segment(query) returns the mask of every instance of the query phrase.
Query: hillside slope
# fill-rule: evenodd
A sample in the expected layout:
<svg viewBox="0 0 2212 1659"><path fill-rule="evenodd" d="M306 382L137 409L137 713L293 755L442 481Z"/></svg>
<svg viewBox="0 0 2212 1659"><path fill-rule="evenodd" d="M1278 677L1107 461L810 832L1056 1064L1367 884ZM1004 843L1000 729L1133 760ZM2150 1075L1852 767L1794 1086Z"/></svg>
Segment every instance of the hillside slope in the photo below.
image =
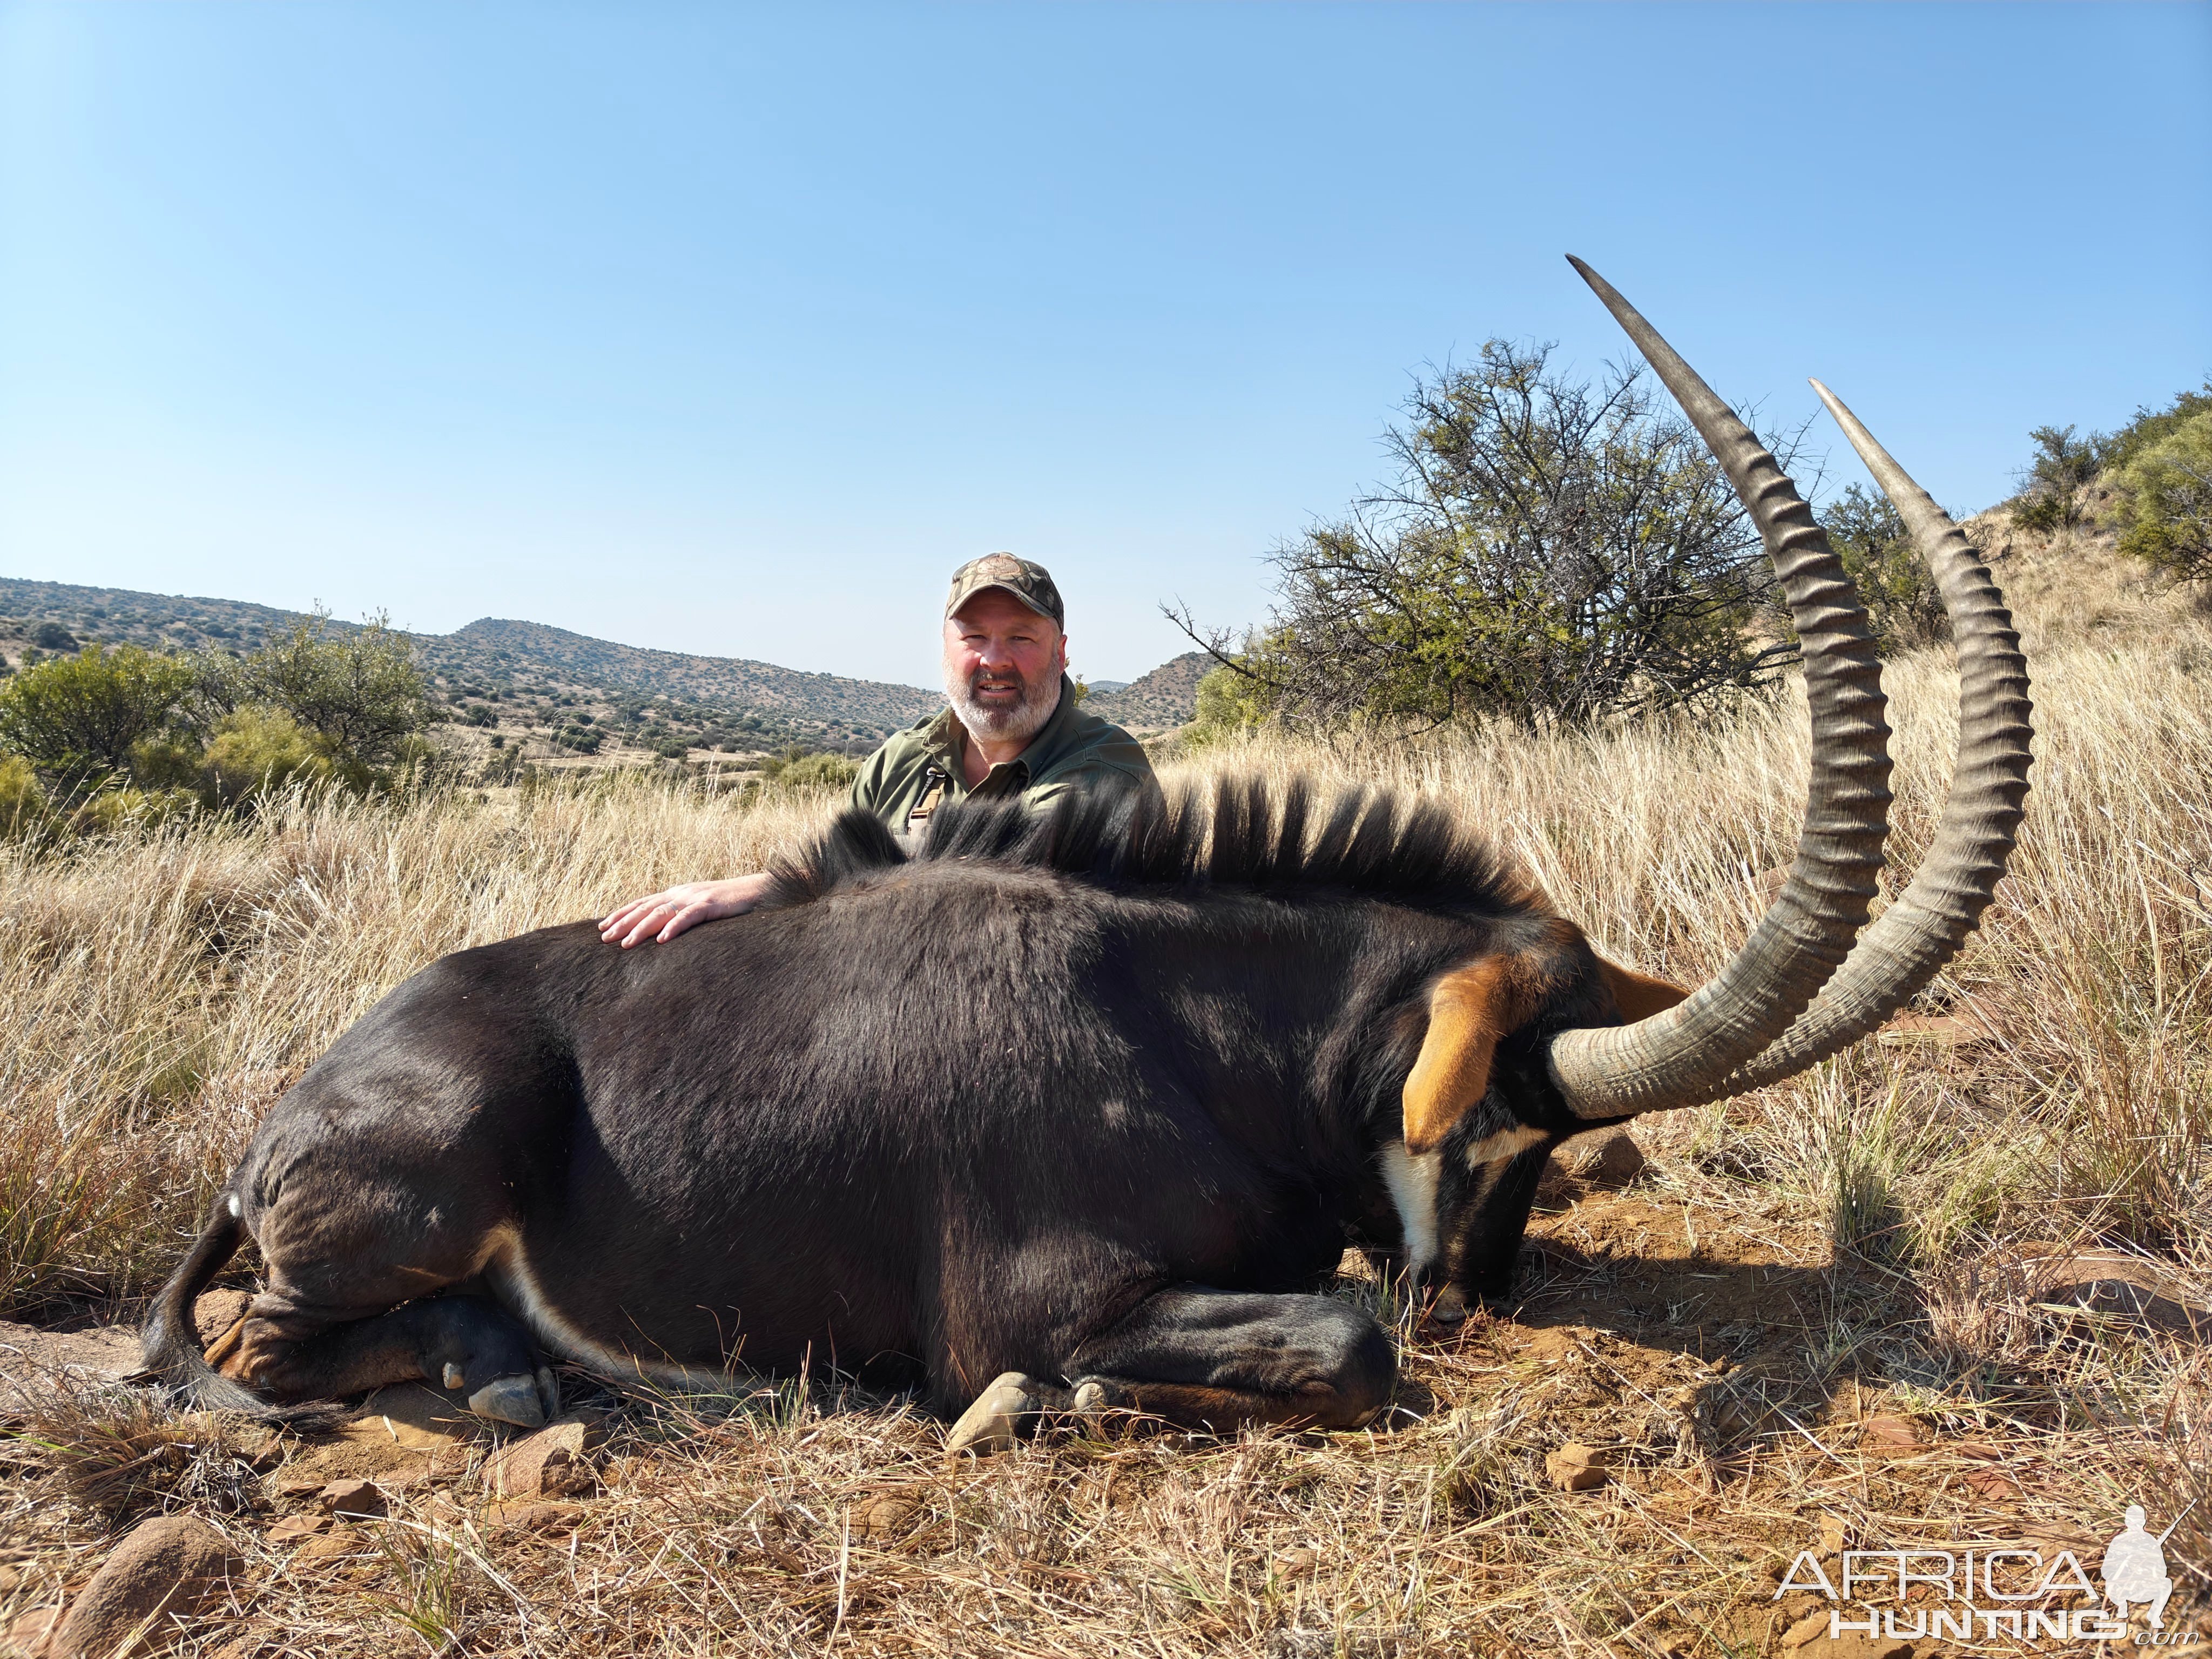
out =
<svg viewBox="0 0 2212 1659"><path fill-rule="evenodd" d="M1158 730L1185 724L1194 717L1198 682L1214 664L1206 653L1194 651L1175 658L1119 690L1103 694L1096 692L1085 702L1087 710L1125 726L1136 729Z"/></svg>
<svg viewBox="0 0 2212 1659"><path fill-rule="evenodd" d="M797 717L843 721L860 729L886 732L924 717L943 705L940 693L914 687L797 671L757 661L659 651L602 641L551 626L523 621L483 617L443 638L442 649L485 654L493 661L521 665L689 702L787 713ZM426 653L440 636L424 638Z"/></svg>
<svg viewBox="0 0 2212 1659"><path fill-rule="evenodd" d="M593 728L644 747L763 750L793 744L865 752L890 732L942 706L940 694L915 687L809 673L764 663L641 649L532 623L485 618L450 635L412 635L444 701L478 725L528 733ZM58 626L76 641L138 645L151 650L253 650L312 617L253 603L0 577L0 651L19 657L44 625ZM331 620L330 628L345 633L358 624Z"/></svg>

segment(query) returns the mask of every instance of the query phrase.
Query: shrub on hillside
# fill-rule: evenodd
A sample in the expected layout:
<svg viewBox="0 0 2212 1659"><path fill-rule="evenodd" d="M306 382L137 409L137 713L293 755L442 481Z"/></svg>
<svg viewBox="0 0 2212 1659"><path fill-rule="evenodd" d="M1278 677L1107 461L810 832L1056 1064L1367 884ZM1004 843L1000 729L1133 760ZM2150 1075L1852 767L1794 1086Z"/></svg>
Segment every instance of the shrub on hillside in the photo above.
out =
<svg viewBox="0 0 2212 1659"><path fill-rule="evenodd" d="M76 656L51 659L31 666L0 690L0 751L19 755L50 783L80 799L118 777L135 780L134 757L146 741L179 730L196 677L191 665L126 646L112 652L94 645Z"/></svg>
<svg viewBox="0 0 2212 1659"><path fill-rule="evenodd" d="M19 756L0 757L0 841L28 839L42 836L52 825L52 815L36 774L28 761Z"/></svg>
<svg viewBox="0 0 2212 1659"><path fill-rule="evenodd" d="M328 739L307 729L283 710L262 706L242 708L222 718L213 732L198 774L202 796L210 807L230 808L289 784L314 785L344 778L345 769L333 755Z"/></svg>
<svg viewBox="0 0 2212 1659"><path fill-rule="evenodd" d="M2075 527L2085 517L2081 493L2102 471L2106 441L2100 434L2077 440L2074 426L2039 427L2029 434L2037 453L2022 477L2023 490L2011 510L2016 526L2046 534Z"/></svg>
<svg viewBox="0 0 2212 1659"><path fill-rule="evenodd" d="M2212 580L2212 406L2172 426L2164 436L2142 448L2118 474L2120 550L2178 575L2196 580Z"/></svg>
<svg viewBox="0 0 2212 1659"><path fill-rule="evenodd" d="M143 831L178 819L190 817L200 805L199 799L192 791L179 789L144 789L125 787L101 791L82 802L67 817L68 830L78 836L111 835L126 831Z"/></svg>
<svg viewBox="0 0 2212 1659"><path fill-rule="evenodd" d="M1264 649L1257 641L1248 641L1248 649L1208 671L1198 682L1193 719L1177 735L1178 748L1188 750L1261 728L1275 709Z"/></svg>
<svg viewBox="0 0 2212 1659"><path fill-rule="evenodd" d="M836 789L848 789L859 775L859 763L846 757L828 751L810 752L794 745L763 763L761 782L775 793L790 794Z"/></svg>
<svg viewBox="0 0 2212 1659"><path fill-rule="evenodd" d="M217 718L255 704L276 708L323 739L333 758L366 769L386 769L411 758L414 738L436 717L429 699L429 684L407 636L390 629L381 617L349 634L332 634L325 614L296 626L290 635L249 654L210 653L199 659L202 699Z"/></svg>
<svg viewBox="0 0 2212 1659"><path fill-rule="evenodd" d="M2129 466L2146 450L2175 434L2184 424L2202 415L2212 414L2212 379L2208 379L2201 390L2179 393L2171 405L2160 410L2141 405L2127 425L2102 441L2102 462L2106 471L2117 472Z"/></svg>
<svg viewBox="0 0 2212 1659"><path fill-rule="evenodd" d="M1854 581L1875 629L1878 647L1885 656L1949 638L1951 628L1932 572L1919 552L1900 516L1885 495L1853 483L1817 514L1832 545Z"/></svg>

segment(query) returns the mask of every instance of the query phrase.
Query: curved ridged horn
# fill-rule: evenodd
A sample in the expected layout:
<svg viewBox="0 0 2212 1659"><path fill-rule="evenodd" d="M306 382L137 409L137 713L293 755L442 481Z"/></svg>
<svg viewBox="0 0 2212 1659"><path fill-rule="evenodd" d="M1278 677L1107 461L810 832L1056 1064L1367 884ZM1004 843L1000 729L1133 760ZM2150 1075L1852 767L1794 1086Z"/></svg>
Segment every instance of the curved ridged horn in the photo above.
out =
<svg viewBox="0 0 2212 1659"><path fill-rule="evenodd" d="M1569 256L1576 269L1607 306L1713 451L1760 534L1800 636L1811 719L1812 763L1806 818L1797 854L1782 892L1737 953L1714 978L1677 1006L1624 1027L1565 1030L1552 1039L1547 1060L1553 1082L1577 1115L1596 1121L1701 1103L1729 1093L1730 1078L1792 1025L1845 957L1868 915L1886 835L1889 767L1883 699L1871 629L1852 584L1811 513L1770 453L1637 312L1585 264Z"/></svg>
<svg viewBox="0 0 2212 1659"><path fill-rule="evenodd" d="M1901 517L1931 568L1953 629L1960 676L1958 753L1950 793L1934 842L1906 891L1871 926L1803 1015L1759 1057L1727 1080L1728 1092L1741 1092L1794 1074L1841 1050L1905 1006L1958 951L1990 901L2024 816L2033 734L2027 666L2001 592L1977 551L1939 506L1906 474L1830 390L1815 379L1813 386Z"/></svg>

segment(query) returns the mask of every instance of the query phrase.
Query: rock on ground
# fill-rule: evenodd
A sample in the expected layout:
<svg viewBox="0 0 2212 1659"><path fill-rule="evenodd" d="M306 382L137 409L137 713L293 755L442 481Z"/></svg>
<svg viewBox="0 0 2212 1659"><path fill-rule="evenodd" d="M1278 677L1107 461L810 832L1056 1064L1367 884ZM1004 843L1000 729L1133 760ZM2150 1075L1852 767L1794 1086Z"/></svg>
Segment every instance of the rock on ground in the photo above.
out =
<svg viewBox="0 0 2212 1659"><path fill-rule="evenodd" d="M179 1632L179 1620L190 1619L222 1595L226 1583L242 1565L221 1532L195 1516L164 1516L143 1522L125 1538L76 1599L50 1639L46 1651L55 1659L106 1659L120 1651L152 1654L167 1649Z"/></svg>
<svg viewBox="0 0 2212 1659"><path fill-rule="evenodd" d="M595 1423L579 1417L566 1418L507 1444L487 1461L483 1474L492 1491L501 1498L515 1499L561 1497L588 1491L596 1481L589 1451L595 1440Z"/></svg>

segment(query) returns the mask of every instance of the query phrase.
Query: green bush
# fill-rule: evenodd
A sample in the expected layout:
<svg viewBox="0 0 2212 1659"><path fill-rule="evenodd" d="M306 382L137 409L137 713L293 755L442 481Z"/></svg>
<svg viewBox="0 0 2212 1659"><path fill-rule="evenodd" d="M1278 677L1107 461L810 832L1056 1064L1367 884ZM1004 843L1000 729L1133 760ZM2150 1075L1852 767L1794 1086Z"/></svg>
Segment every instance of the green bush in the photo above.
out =
<svg viewBox="0 0 2212 1659"><path fill-rule="evenodd" d="M52 825L52 815L36 774L28 761L19 756L0 757L0 840L32 838L44 834Z"/></svg>
<svg viewBox="0 0 2212 1659"><path fill-rule="evenodd" d="M2199 416L2212 412L2212 379L2208 379L2202 390L2181 392L2164 410L2140 405L2130 423L2102 442L2102 461L2107 471L2121 472L2145 451L2176 434L2182 426Z"/></svg>
<svg viewBox="0 0 2212 1659"><path fill-rule="evenodd" d="M1875 628L1879 651L1885 656L1949 638L1949 623L1932 572L1918 551L1903 520L1886 496L1853 483L1817 514L1832 545L1856 585Z"/></svg>
<svg viewBox="0 0 2212 1659"><path fill-rule="evenodd" d="M145 830L191 814L199 809L200 799L191 791L177 789L143 790L129 787L101 791L84 801L70 815L69 825L75 834L91 836Z"/></svg>
<svg viewBox="0 0 2212 1659"><path fill-rule="evenodd" d="M428 682L406 635L391 630L380 617L349 634L332 634L328 616L319 615L296 626L291 635L245 657L215 653L199 659L200 694L209 713L219 718L255 704L273 707L323 739L331 757L363 769L387 768L404 760L411 751L410 740L434 718Z"/></svg>
<svg viewBox="0 0 2212 1659"><path fill-rule="evenodd" d="M2029 434L2037 452L2023 478L2024 490L2011 509L2015 526L2045 534L2073 528L2083 520L2081 490L2096 479L2102 469L2108 441L2100 434L2076 440L2074 426L2038 428Z"/></svg>
<svg viewBox="0 0 2212 1659"><path fill-rule="evenodd" d="M2120 550L2172 574L2193 580L2212 580L2212 407L2172 425L2164 436L2142 448L2119 474Z"/></svg>
<svg viewBox="0 0 2212 1659"><path fill-rule="evenodd" d="M133 758L143 743L179 732L196 676L191 665L127 646L111 652L93 645L76 656L41 661L0 688L0 750L21 756L46 779L80 799L119 775L134 780Z"/></svg>
<svg viewBox="0 0 2212 1659"><path fill-rule="evenodd" d="M1373 726L1410 732L1493 717L1537 728L1724 697L1774 682L1798 655L1795 640L1759 636L1751 625L1771 605L1771 581L1757 535L1715 459L1638 365L1585 383L1552 368L1549 349L1489 340L1475 365L1446 368L1419 379L1385 441L1398 473L1335 521L1320 524L1276 548L1277 599L1263 651L1243 666L1267 690L1274 717L1318 730Z"/></svg>
<svg viewBox="0 0 2212 1659"><path fill-rule="evenodd" d="M859 764L848 757L829 751L809 752L794 746L763 763L762 781L775 792L794 793L815 790L849 788L859 774Z"/></svg>
<svg viewBox="0 0 2212 1659"><path fill-rule="evenodd" d="M344 770L332 753L328 739L305 727L283 709L251 706L227 715L217 724L205 751L199 774L202 797L210 807L232 808L256 796L289 784L315 785L343 778Z"/></svg>
<svg viewBox="0 0 2212 1659"><path fill-rule="evenodd" d="M1201 747L1261 726L1273 711L1275 701L1271 686L1259 676L1267 673L1264 649L1250 649L1236 656L1232 663L1218 664L1200 678L1196 690L1194 719L1178 735L1177 742L1185 748Z"/></svg>

